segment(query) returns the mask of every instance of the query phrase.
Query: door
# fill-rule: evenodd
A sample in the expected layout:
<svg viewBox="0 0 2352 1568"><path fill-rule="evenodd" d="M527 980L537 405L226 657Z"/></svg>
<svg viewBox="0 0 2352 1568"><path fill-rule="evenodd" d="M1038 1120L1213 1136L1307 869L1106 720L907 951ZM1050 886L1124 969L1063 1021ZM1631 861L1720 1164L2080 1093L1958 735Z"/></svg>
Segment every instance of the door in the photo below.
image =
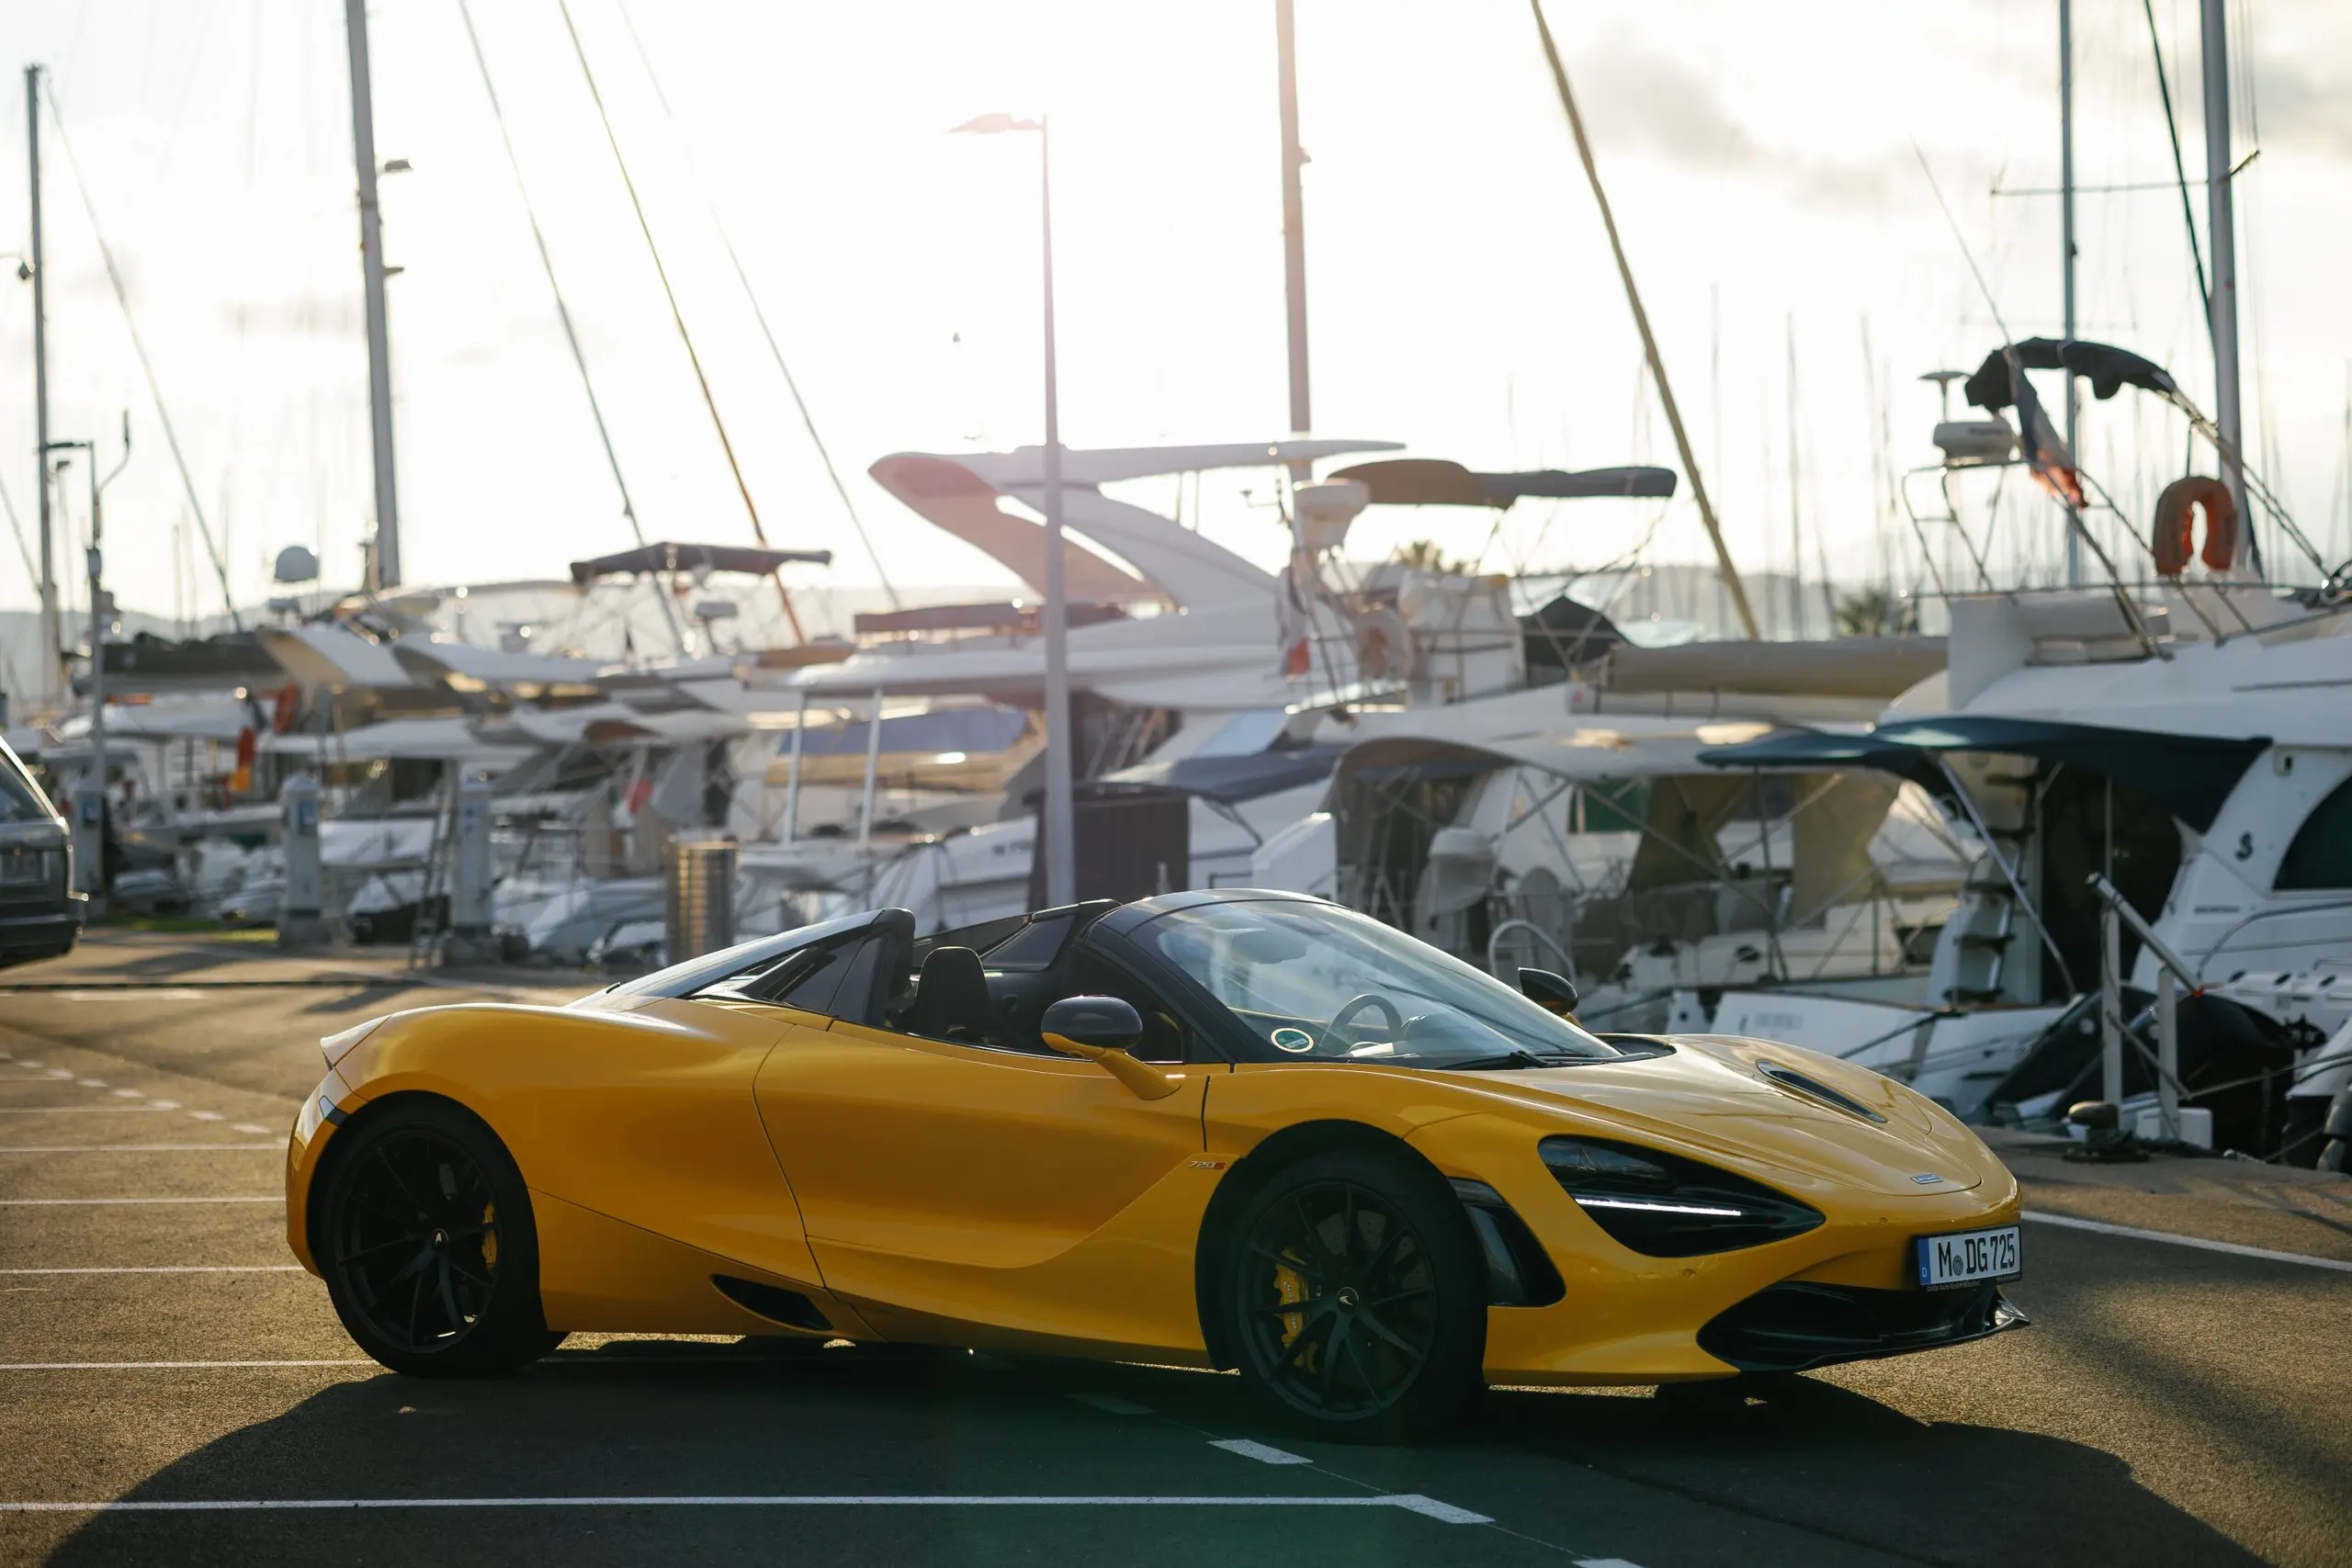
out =
<svg viewBox="0 0 2352 1568"><path fill-rule="evenodd" d="M763 1063L755 1086L762 1116L801 1206L811 1247L829 1291L876 1306L866 1316L890 1334L888 1309L899 1309L899 1331L917 1338L947 1334L936 1323L992 1325L1040 1334L1127 1344L1197 1342L1191 1283L1191 1242L1211 1184L1192 1163L1202 1155L1204 1069L1197 1064L1168 1068L1183 1077L1177 1093L1143 1101L1093 1064L1068 1057L934 1041L838 1020L825 1033L795 1032Z"/></svg>

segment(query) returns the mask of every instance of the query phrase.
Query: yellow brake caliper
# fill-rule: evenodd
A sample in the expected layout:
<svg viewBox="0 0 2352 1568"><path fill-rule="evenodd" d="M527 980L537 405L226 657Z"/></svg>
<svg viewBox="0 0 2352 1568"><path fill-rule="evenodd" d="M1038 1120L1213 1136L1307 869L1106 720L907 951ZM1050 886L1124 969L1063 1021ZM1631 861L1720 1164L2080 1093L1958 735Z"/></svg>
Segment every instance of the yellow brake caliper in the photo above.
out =
<svg viewBox="0 0 2352 1568"><path fill-rule="evenodd" d="M1274 1280L1278 1300L1284 1304L1304 1303L1308 1294L1305 1281L1300 1274L1287 1265L1278 1265L1275 1269ZM1282 1314L1280 1319L1283 1325L1282 1344L1287 1350L1303 1330L1306 1321L1305 1313Z"/></svg>

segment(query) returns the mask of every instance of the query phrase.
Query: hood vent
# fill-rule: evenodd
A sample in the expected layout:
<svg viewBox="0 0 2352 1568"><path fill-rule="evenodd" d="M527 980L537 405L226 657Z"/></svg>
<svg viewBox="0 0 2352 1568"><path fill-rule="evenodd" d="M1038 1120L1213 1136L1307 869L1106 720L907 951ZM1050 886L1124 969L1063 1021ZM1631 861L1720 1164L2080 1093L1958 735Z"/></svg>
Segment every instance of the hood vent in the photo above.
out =
<svg viewBox="0 0 2352 1568"><path fill-rule="evenodd" d="M1888 1119L1851 1097L1795 1069L1772 1061L1758 1061L1756 1067L1762 1076L1781 1086L1871 1122L1884 1124Z"/></svg>

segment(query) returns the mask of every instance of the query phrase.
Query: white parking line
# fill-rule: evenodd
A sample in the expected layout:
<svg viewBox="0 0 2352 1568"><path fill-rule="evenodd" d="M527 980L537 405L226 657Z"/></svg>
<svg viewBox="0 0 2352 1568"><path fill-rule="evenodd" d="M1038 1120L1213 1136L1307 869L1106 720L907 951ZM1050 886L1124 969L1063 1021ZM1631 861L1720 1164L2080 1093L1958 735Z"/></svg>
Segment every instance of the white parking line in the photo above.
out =
<svg viewBox="0 0 2352 1568"><path fill-rule="evenodd" d="M127 1206L209 1203L284 1203L283 1194L225 1196L179 1196L130 1198L0 1199L0 1206Z"/></svg>
<svg viewBox="0 0 2352 1568"><path fill-rule="evenodd" d="M412 1498L145 1500L75 1502L0 1502L0 1512L62 1513L629 1507L820 1507L998 1506L1058 1508L1124 1507L1281 1507L1396 1508L1451 1524L1491 1523L1489 1517L1417 1494L1384 1494L1368 1496L884 1495L650 1495Z"/></svg>
<svg viewBox="0 0 2352 1568"><path fill-rule="evenodd" d="M1246 1438L1232 1438L1212 1441L1209 1446L1270 1465L1311 1465L1314 1461L1310 1459Z"/></svg>
<svg viewBox="0 0 2352 1568"><path fill-rule="evenodd" d="M230 1273L252 1273L308 1272L299 1265L254 1265L250 1266L101 1266L0 1269L0 1275L15 1276Z"/></svg>
<svg viewBox="0 0 2352 1568"><path fill-rule="evenodd" d="M191 1118L203 1122L219 1122L225 1119L220 1113L202 1110L187 1112Z"/></svg>
<svg viewBox="0 0 2352 1568"><path fill-rule="evenodd" d="M251 1135L267 1135L274 1130L265 1125L253 1122L232 1123L232 1130Z"/></svg>
<svg viewBox="0 0 2352 1568"><path fill-rule="evenodd" d="M139 1104L126 1105L22 1106L0 1107L0 1114L149 1113L179 1109L178 1102L153 1100Z"/></svg>
<svg viewBox="0 0 2352 1568"><path fill-rule="evenodd" d="M194 1143L148 1143L88 1145L0 1145L0 1154L62 1154L101 1152L175 1152L276 1151L282 1146L275 1143L236 1143L220 1145Z"/></svg>
<svg viewBox="0 0 2352 1568"><path fill-rule="evenodd" d="M2090 1232L2348 1273L2352 1273L2352 1262L2098 1222L2053 1213L2027 1211L2021 1216L2024 1220Z"/></svg>
<svg viewBox="0 0 2352 1568"><path fill-rule="evenodd" d="M374 1361L364 1359L331 1359L161 1360L157 1361L107 1361L0 1363L0 1372L110 1371L199 1370L356 1367L376 1366Z"/></svg>

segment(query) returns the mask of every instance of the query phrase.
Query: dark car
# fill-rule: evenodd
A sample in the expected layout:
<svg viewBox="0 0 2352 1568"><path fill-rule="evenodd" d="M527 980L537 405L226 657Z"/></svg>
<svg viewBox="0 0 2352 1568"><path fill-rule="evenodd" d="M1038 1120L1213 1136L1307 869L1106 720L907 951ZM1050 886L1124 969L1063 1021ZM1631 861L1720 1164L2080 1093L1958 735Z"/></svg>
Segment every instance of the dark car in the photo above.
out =
<svg viewBox="0 0 2352 1568"><path fill-rule="evenodd" d="M71 891L71 850L67 825L6 742L0 739L0 968L70 953L81 931L86 902L85 895Z"/></svg>

